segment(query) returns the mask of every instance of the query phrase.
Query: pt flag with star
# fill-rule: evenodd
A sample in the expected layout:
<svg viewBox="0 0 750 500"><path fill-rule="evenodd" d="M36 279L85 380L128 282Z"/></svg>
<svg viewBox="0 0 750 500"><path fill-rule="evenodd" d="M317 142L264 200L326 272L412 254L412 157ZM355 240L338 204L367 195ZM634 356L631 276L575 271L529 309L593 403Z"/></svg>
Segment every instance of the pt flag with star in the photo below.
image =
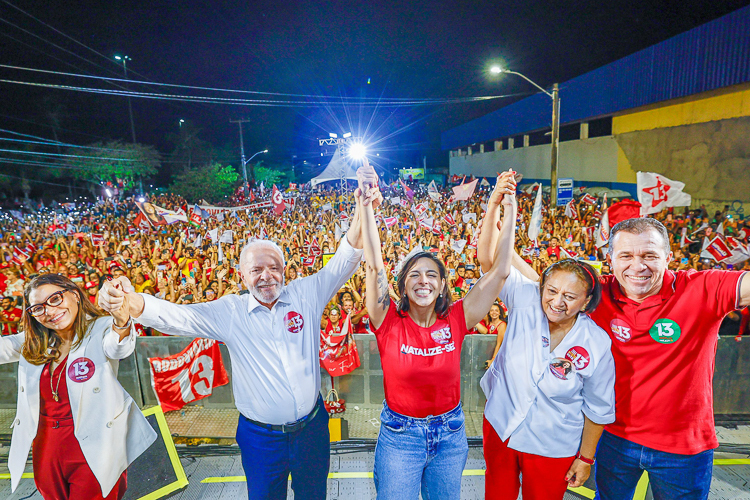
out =
<svg viewBox="0 0 750 500"><path fill-rule="evenodd" d="M671 180L659 174L648 172L637 172L637 179L638 199L641 204L641 216L659 212L667 207L684 206L689 206L691 203L691 196L683 191L685 184L678 181Z"/></svg>

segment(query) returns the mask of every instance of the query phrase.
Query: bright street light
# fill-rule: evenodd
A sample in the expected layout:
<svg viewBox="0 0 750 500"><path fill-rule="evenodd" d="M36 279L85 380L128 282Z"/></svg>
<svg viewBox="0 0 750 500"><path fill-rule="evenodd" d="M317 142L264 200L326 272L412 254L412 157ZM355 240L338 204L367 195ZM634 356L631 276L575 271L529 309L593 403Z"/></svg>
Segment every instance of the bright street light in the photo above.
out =
<svg viewBox="0 0 750 500"><path fill-rule="evenodd" d="M503 72L503 70L501 67L497 66L494 66L490 68L490 72L494 74L499 74Z"/></svg>
<svg viewBox="0 0 750 500"><path fill-rule="evenodd" d="M334 139L338 137L338 135L334 133L329 133L329 137Z"/></svg>
<svg viewBox="0 0 750 500"><path fill-rule="evenodd" d="M343 134L343 138L350 138L352 136L351 132L350 132Z"/></svg>

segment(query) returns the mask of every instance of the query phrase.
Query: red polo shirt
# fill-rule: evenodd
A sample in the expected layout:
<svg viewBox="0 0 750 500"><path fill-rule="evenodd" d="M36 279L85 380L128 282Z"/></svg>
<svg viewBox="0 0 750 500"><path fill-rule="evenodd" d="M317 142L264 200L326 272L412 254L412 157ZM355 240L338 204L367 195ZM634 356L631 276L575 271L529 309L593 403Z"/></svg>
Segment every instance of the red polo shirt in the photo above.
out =
<svg viewBox="0 0 750 500"><path fill-rule="evenodd" d="M624 296L615 277L610 274L601 278L604 289L601 303L591 316L612 338L612 348L616 369L616 421L605 428L608 432L638 444L661 451L682 454L695 454L718 446L714 426L712 382L720 323L726 314L737 308L741 272L712 270L701 272L691 270L665 273L663 286L658 294L638 303Z"/></svg>

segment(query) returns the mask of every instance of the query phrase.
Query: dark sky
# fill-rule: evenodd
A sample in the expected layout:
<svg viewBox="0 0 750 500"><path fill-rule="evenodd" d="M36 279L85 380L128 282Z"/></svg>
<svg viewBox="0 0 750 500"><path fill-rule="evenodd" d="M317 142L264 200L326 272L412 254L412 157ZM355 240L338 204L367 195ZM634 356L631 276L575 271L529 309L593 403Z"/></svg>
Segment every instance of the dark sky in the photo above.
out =
<svg viewBox="0 0 750 500"><path fill-rule="evenodd" d="M750 0L611 1L432 1L424 2L332 1L256 2L50 0L12 3L40 20L32 19L0 0L0 64L119 78L123 69L111 59L117 53L128 53L132 78L187 85L312 95L399 98L445 98L522 93L533 89L516 77L488 78L487 69L491 63L502 63L545 86L572 78L749 4ZM447 165L447 154L439 151L439 133L513 101L503 100L424 107L374 108L369 107L289 108L164 102L159 100L133 99L137 140L156 145L164 154L172 150L166 134L177 132L179 118L189 120L202 130L202 137L219 147L239 149L237 125L228 120L247 117L245 144L248 155L267 147L275 160L306 159L321 161L315 139L331 132L367 132L393 166L407 165L427 154L431 166ZM131 139L125 98L0 83L0 128L50 137L49 110L60 109L61 140L83 145L104 138ZM0 78L111 89L107 83L0 68ZM199 95L198 91L132 86L132 90ZM103 54L107 59L57 33L39 20ZM202 92L210 96L252 98L260 96Z"/></svg>

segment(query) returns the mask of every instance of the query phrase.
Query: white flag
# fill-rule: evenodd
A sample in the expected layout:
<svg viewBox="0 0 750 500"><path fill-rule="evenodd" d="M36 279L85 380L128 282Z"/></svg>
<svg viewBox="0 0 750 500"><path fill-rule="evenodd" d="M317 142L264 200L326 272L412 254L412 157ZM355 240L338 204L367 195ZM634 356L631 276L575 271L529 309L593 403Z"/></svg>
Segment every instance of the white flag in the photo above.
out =
<svg viewBox="0 0 750 500"><path fill-rule="evenodd" d="M216 216L217 221L220 222L224 221L225 216L223 211L220 211Z"/></svg>
<svg viewBox="0 0 750 500"><path fill-rule="evenodd" d="M217 243L218 233L218 228L214 228L214 229L208 231L207 233L210 238L213 241L211 242Z"/></svg>
<svg viewBox="0 0 750 500"><path fill-rule="evenodd" d="M463 252L465 245L466 247L467 241L464 239L458 239L460 240L456 240L451 243L451 248L455 253L460 254Z"/></svg>
<svg viewBox="0 0 750 500"><path fill-rule="evenodd" d="M528 230L528 236L531 241L535 241L538 237L541 230L542 220L542 185L538 183L538 189L535 201L531 219Z"/></svg>
<svg viewBox="0 0 750 500"><path fill-rule="evenodd" d="M441 199L441 195L438 191L436 184L434 180L432 180L428 186L428 196L434 201L438 201Z"/></svg>
<svg viewBox="0 0 750 500"><path fill-rule="evenodd" d="M202 244L203 240L201 236L199 235L198 235L195 240L193 244L194 247L196 248L200 248Z"/></svg>
<svg viewBox="0 0 750 500"><path fill-rule="evenodd" d="M637 172L637 178L638 200L641 204L641 216L656 213L668 207L683 206L689 206L692 200L690 195L682 191L685 185L681 182L671 180L659 174L648 172Z"/></svg>
<svg viewBox="0 0 750 500"><path fill-rule="evenodd" d="M596 235L595 244L597 248L600 248L607 245L610 233L610 226L609 222L608 211L606 211L603 216L600 222Z"/></svg>
<svg viewBox="0 0 750 500"><path fill-rule="evenodd" d="M400 197L392 197L388 199L392 205L400 205L401 200Z"/></svg>
<svg viewBox="0 0 750 500"><path fill-rule="evenodd" d="M220 243L229 243L229 244L233 243L233 231L231 230L227 230L222 233L222 234L219 240Z"/></svg>
<svg viewBox="0 0 750 500"><path fill-rule="evenodd" d="M338 242L341 238L343 234L341 227L338 223L335 223L335 240Z"/></svg>
<svg viewBox="0 0 750 500"><path fill-rule="evenodd" d="M476 221L477 218L476 213L471 212L473 213L466 213L462 215L462 220L464 223L468 223L470 221Z"/></svg>

